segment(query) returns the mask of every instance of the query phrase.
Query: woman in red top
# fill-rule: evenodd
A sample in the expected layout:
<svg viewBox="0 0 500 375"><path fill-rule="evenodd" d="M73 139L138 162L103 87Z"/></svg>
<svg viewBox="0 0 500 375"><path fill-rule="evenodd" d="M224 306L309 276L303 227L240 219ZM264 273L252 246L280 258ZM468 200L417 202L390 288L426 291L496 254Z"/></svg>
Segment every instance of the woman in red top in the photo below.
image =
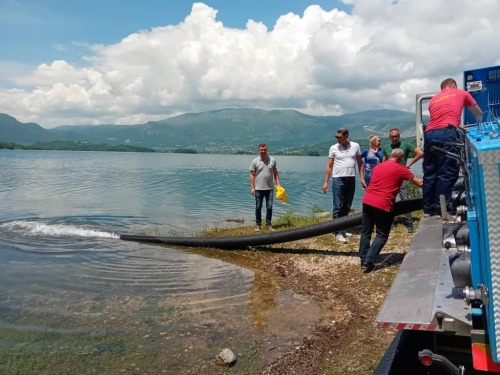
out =
<svg viewBox="0 0 500 375"><path fill-rule="evenodd" d="M388 162L380 164L373 169L370 185L368 186L362 201L363 205L362 220L362 231L359 248L359 254L361 261L361 266L364 271L368 272L372 270L374 266L374 262L387 241L390 231L392 222L394 217L393 210L394 203L403 181L409 181L418 187L422 187L422 180L414 175L408 168L400 164L404 156L404 152L401 149L397 148L391 152ZM371 236L376 225L376 238L370 246Z"/></svg>

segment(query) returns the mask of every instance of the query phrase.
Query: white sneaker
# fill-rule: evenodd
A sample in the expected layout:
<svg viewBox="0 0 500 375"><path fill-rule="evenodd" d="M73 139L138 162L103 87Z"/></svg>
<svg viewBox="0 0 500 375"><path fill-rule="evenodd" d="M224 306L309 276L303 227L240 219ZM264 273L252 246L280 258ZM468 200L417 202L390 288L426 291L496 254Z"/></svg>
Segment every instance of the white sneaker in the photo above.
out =
<svg viewBox="0 0 500 375"><path fill-rule="evenodd" d="M348 238L351 237L352 237L352 233L351 233L344 231L343 232L343 236Z"/></svg>
<svg viewBox="0 0 500 375"><path fill-rule="evenodd" d="M335 237L339 243L344 244L348 243L347 242L347 241L343 235L341 234L337 235Z"/></svg>

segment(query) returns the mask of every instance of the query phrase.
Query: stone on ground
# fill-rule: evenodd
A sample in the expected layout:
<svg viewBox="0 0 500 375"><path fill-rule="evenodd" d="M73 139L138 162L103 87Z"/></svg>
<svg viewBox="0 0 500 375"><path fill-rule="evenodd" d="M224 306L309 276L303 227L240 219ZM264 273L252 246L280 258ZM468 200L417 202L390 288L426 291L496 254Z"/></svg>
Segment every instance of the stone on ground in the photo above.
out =
<svg viewBox="0 0 500 375"><path fill-rule="evenodd" d="M229 349L225 347L219 354L216 359L216 364L220 366L228 365L229 366L235 363L236 361L236 357L234 353Z"/></svg>

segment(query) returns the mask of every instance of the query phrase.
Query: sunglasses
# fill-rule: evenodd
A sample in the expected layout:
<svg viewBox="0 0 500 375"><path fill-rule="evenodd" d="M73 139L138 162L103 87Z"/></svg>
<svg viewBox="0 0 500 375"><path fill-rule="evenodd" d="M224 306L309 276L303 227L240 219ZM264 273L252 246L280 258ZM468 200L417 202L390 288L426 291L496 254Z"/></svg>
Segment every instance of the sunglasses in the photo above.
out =
<svg viewBox="0 0 500 375"><path fill-rule="evenodd" d="M335 136L336 139L340 139L344 137L343 136Z"/></svg>

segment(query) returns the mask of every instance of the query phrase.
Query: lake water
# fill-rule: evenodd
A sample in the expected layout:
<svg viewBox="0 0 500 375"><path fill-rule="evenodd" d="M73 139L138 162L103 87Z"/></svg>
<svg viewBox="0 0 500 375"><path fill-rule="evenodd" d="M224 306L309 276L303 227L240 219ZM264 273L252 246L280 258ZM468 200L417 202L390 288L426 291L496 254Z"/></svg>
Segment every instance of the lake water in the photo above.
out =
<svg viewBox="0 0 500 375"><path fill-rule="evenodd" d="M120 233L125 232L135 225L170 225L174 228L187 229L201 228L243 216L247 222L254 219L254 198L250 193L248 168L254 155L204 155L95 152L25 151L0 150L0 166L4 177L0 182L0 221L35 219L82 220L107 226ZM275 199L274 214L278 215L293 209L297 214L310 215L314 204L329 212L333 208L331 191L324 195L322 188L327 157L309 157L277 156L277 164L282 184L290 198L285 205ZM364 192L358 183L353 206L358 209ZM412 170L419 175L421 164L417 163Z"/></svg>
<svg viewBox="0 0 500 375"><path fill-rule="evenodd" d="M319 306L282 288L277 281L264 278L238 266L178 250L120 241L118 236L123 233L139 233L146 228L159 228L176 233L191 234L197 230L216 225L236 225L225 220L244 217L248 225L254 217L254 198L250 195L248 167L254 156L37 151L0 151L0 328L0 373L14 373L22 365L26 373L173 373L210 373L219 371L211 362L219 350L228 346L240 354L240 366L261 366L254 352L296 346L319 318ZM327 158L279 156L277 162L282 184L289 195L287 205L275 200L275 216L290 210L307 216L316 204L328 212L332 208L331 192L325 195L321 190ZM359 207L363 189L357 188L354 206Z"/></svg>

